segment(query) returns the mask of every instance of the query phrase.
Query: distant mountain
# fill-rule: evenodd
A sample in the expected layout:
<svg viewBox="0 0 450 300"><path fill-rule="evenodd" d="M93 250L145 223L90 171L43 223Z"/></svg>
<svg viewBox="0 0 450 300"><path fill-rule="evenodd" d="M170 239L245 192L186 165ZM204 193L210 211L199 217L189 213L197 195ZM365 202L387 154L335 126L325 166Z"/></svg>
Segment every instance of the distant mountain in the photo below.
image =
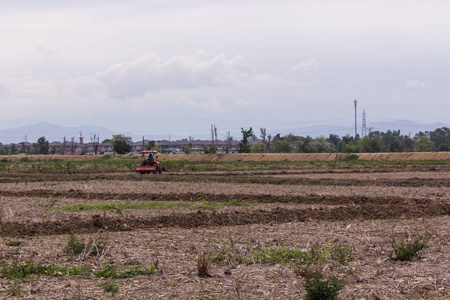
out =
<svg viewBox="0 0 450 300"><path fill-rule="evenodd" d="M142 134L118 132L101 126L90 126L68 127L42 122L37 124L19 127L17 128L0 130L0 143L5 144L25 142L25 137L28 142L36 142L38 138L44 136L49 141L62 141L65 136L68 141L73 137L78 143L81 131L85 142L90 142L90 136L95 134L100 137L100 141L106 139L110 139L113 135L122 133L126 136L132 137L133 141L138 141L142 139ZM327 137L331 134L336 134L340 136L344 136L348 134L354 136L354 123L347 126L336 126L328 125L304 127L299 128L277 129L267 128L267 132L273 136L279 133L283 136L291 133L298 136L306 136L317 137L322 135ZM400 130L402 134L409 134L414 135L420 131L432 131L438 128L446 127L450 127L450 125L441 123L427 124L404 120L400 120L389 122L367 122L367 130L377 131ZM145 138L155 140L168 139L168 135L161 135L147 136L146 134ZM188 136L171 135L171 140L186 138ZM237 132L234 136L237 141L242 137ZM358 123L358 134L361 134L362 125ZM258 137L259 132L255 132ZM208 137L203 138L208 139Z"/></svg>
<svg viewBox="0 0 450 300"><path fill-rule="evenodd" d="M0 143L6 144L23 142L26 140L29 142L36 142L40 137L44 136L49 141L63 141L64 137L69 140L73 137L78 143L81 132L85 142L90 142L90 135L96 134L100 139L100 141L111 138L113 134L119 134L116 132L107 128L99 126L88 126L70 127L60 126L48 123L42 122L41 123L30 125L9 129L0 130Z"/></svg>

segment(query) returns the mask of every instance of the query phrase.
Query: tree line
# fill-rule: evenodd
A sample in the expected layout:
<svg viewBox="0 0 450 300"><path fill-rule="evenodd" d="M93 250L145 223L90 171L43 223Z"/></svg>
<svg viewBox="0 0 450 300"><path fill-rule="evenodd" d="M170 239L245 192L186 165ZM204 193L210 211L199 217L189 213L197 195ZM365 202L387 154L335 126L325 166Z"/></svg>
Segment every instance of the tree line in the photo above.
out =
<svg viewBox="0 0 450 300"><path fill-rule="evenodd" d="M260 128L260 140L251 127L248 129L241 128L242 138L239 145L238 151L241 153L330 153L334 152L347 153L365 153L388 152L414 152L450 151L450 128L444 127L431 131L419 132L413 136L402 134L400 130L374 131L370 131L368 135L363 137L346 135L341 137L335 134L331 134L327 137L321 136L314 138L310 136L303 137L290 134L283 136L279 134L272 137L270 134L266 134L266 128Z"/></svg>
<svg viewBox="0 0 450 300"><path fill-rule="evenodd" d="M241 128L242 137L238 147L238 153L331 153L335 152L346 153L404 152L417 152L450 151L450 128L444 127L431 131L419 132L413 136L402 134L400 130L374 131L369 131L368 135L361 138L359 135L354 136L346 135L341 137L335 134L331 134L327 137L321 136L314 138L310 136L303 137L290 134L283 136L279 133L272 137L272 135L267 133L265 128L260 128L259 138L251 127L248 129ZM23 143L17 144L2 145L0 142L0 155L12 155L21 153L28 154L59 154L55 146L53 149L43 135L37 142L30 145ZM131 152L131 138L120 135L114 135L112 139L104 140L103 142L111 142L114 151L120 154ZM149 141L145 148L158 150L158 144L153 141ZM182 151L185 153L189 153L193 143L189 142ZM205 147L204 153L215 153L215 147ZM227 141L232 141L233 139L229 133L227 133Z"/></svg>

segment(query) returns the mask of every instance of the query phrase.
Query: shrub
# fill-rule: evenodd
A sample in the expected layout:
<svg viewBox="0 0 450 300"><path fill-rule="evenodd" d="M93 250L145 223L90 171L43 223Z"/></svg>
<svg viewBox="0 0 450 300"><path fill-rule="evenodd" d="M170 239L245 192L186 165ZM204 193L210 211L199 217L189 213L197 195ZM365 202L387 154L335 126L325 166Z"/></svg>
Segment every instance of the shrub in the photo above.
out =
<svg viewBox="0 0 450 300"><path fill-rule="evenodd" d="M328 280L323 280L318 276L308 280L304 284L306 291L306 299L313 300L331 300L336 299L338 295L340 290L344 287L344 284L337 279L337 278L333 276Z"/></svg>
<svg viewBox="0 0 450 300"><path fill-rule="evenodd" d="M72 233L70 238L68 242L66 247L63 248L63 252L68 254L71 255L78 255L82 253L85 249L86 245L85 244L78 241L76 235Z"/></svg>
<svg viewBox="0 0 450 300"><path fill-rule="evenodd" d="M389 254L389 258L395 261L410 261L416 256L420 256L420 251L428 247L427 243L429 239L423 236L419 236L408 242L404 242L399 244L397 244L393 238L392 242L393 253Z"/></svg>

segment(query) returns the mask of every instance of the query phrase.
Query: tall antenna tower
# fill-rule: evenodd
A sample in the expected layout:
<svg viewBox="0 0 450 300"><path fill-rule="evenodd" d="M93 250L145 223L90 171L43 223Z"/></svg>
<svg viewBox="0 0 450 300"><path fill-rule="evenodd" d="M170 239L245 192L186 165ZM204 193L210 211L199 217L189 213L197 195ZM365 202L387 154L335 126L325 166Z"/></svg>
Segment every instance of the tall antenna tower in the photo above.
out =
<svg viewBox="0 0 450 300"><path fill-rule="evenodd" d="M366 119L366 116L365 109L363 109L362 125L362 137L368 136L367 135Z"/></svg>
<svg viewBox="0 0 450 300"><path fill-rule="evenodd" d="M357 100L354 100L355 114L355 139L357 135Z"/></svg>

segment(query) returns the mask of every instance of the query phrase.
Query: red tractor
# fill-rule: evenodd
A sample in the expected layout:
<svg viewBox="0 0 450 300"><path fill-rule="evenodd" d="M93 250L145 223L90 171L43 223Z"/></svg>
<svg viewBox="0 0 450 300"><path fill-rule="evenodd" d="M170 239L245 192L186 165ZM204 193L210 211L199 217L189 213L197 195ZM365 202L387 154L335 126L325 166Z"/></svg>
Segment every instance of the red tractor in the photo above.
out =
<svg viewBox="0 0 450 300"><path fill-rule="evenodd" d="M142 174L149 174L151 171L154 175L155 174L159 173L160 175L164 170L165 172L165 167L161 165L161 164L158 160L157 162L158 157L157 154L158 152L154 150L145 150L143 151L142 152L142 161L141 165L137 166L135 169L136 172Z"/></svg>

